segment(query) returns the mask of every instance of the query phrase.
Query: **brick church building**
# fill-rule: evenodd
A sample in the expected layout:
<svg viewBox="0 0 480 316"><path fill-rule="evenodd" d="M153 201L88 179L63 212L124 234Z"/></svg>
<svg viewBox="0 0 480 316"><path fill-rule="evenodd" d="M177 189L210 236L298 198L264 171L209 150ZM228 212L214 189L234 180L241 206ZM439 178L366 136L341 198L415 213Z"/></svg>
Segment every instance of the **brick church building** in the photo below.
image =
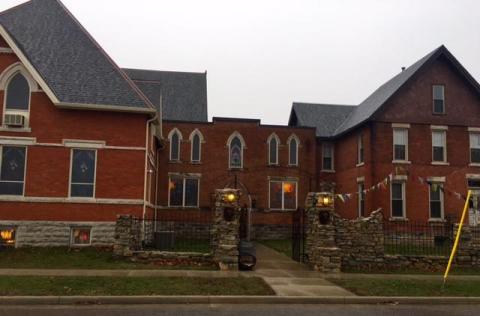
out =
<svg viewBox="0 0 480 316"><path fill-rule="evenodd" d="M59 0L33 0L0 13L0 96L4 103L0 110L0 231L14 231L16 246L108 245L112 243L116 215L129 214L148 219L155 218L161 212L179 213L200 212L211 208L211 194L218 188L236 187L242 190L242 204L250 214L248 223L252 238L266 238L271 225L288 225L293 211L303 207L307 192L332 190L336 197L336 211L346 218L367 217L371 211L381 208L386 220L436 222L459 216L467 189L480 190L480 85L444 46L439 47L393 77L358 105L337 105L293 103L288 125L265 125L254 119L214 117L212 121L207 120L207 73L171 72L120 68L82 26ZM477 222L477 202L470 205L470 225Z"/></svg>

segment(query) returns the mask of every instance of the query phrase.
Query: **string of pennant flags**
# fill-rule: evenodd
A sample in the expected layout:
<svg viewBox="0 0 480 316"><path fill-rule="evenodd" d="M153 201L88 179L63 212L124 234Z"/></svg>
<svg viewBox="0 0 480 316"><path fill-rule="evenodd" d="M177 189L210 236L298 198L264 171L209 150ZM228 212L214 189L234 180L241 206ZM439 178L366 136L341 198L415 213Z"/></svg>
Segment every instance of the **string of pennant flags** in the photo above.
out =
<svg viewBox="0 0 480 316"><path fill-rule="evenodd" d="M365 196L371 192L382 190L387 190L389 184L393 181L395 176L400 174L400 172L405 172L406 174L411 176L409 170L399 166L395 167L395 171L386 176L383 180L374 185L369 188L363 190L362 192ZM462 194L453 190L448 189L444 186L438 183L431 181L426 178L419 176L408 177L410 179L412 178L422 185L426 185L431 186L431 189L435 192L441 190L442 192L455 197L460 200L466 200L466 197ZM352 193L343 193L335 194L335 197L344 203L348 201L354 197L359 195L361 193L359 191ZM452 173L452 174L458 172L458 170Z"/></svg>

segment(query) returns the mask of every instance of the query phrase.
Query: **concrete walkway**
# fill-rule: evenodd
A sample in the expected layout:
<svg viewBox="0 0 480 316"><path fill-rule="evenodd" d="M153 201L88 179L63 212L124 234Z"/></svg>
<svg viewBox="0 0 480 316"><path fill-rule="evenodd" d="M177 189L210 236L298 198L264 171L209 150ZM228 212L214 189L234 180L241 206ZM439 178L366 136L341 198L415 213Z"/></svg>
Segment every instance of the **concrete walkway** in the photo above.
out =
<svg viewBox="0 0 480 316"><path fill-rule="evenodd" d="M288 257L269 248L261 244L256 244L257 265L254 274L263 278L279 296L354 296L354 294L326 280L317 273L319 272L310 271L306 265L297 262Z"/></svg>

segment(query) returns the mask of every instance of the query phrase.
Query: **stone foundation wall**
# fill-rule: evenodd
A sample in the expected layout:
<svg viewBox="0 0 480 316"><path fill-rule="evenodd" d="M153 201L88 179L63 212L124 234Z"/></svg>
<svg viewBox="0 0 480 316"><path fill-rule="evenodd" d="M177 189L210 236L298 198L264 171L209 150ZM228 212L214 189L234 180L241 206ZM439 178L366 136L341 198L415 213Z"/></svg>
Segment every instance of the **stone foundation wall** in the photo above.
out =
<svg viewBox="0 0 480 316"><path fill-rule="evenodd" d="M76 227L91 227L91 246L97 247L112 246L114 243L115 222L74 222L52 221L0 221L0 226L12 227L16 227L16 247L67 247L71 245L71 228Z"/></svg>

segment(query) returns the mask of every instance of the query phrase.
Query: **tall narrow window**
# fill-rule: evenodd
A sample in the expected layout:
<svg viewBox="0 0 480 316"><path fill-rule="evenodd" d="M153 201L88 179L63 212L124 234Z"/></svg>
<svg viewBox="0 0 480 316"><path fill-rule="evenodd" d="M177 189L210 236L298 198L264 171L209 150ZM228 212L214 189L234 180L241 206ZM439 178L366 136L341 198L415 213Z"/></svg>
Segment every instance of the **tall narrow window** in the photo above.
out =
<svg viewBox="0 0 480 316"><path fill-rule="evenodd" d="M433 156L432 158L434 162L446 162L446 132L444 131L433 131L432 134L432 148Z"/></svg>
<svg viewBox="0 0 480 316"><path fill-rule="evenodd" d="M278 135L272 134L269 138L267 143L268 143L269 154L268 157L269 165L277 165L278 163L278 152L279 140L277 136Z"/></svg>
<svg viewBox="0 0 480 316"><path fill-rule="evenodd" d="M393 149L394 153L393 160L396 161L407 161L408 159L408 130L406 129L394 129L393 132L393 139L394 147Z"/></svg>
<svg viewBox="0 0 480 316"><path fill-rule="evenodd" d="M169 207L198 207L199 203L199 178L187 177L179 175L177 176L171 176L169 180Z"/></svg>
<svg viewBox="0 0 480 316"><path fill-rule="evenodd" d="M443 188L442 184L436 183L431 183L430 186L430 218L433 219L442 219L443 217L443 206L444 202L443 201L444 199Z"/></svg>
<svg viewBox="0 0 480 316"><path fill-rule="evenodd" d="M363 140L363 136L361 135L359 135L357 141L357 164L363 164L364 162L364 151Z"/></svg>
<svg viewBox="0 0 480 316"><path fill-rule="evenodd" d="M442 85L434 85L433 88L433 113L436 114L444 114L445 112L445 105L444 86Z"/></svg>
<svg viewBox="0 0 480 316"><path fill-rule="evenodd" d="M5 108L8 110L15 110L28 111L29 107L30 99L30 88L27 79L19 72L14 75L8 84L6 94L6 101Z"/></svg>
<svg viewBox="0 0 480 316"><path fill-rule="evenodd" d="M480 134L478 133L471 133L470 136L470 155L471 163L480 163Z"/></svg>
<svg viewBox="0 0 480 316"><path fill-rule="evenodd" d="M197 163L201 161L201 149L203 137L199 130L194 130L190 136L191 148L191 161L195 163L196 162Z"/></svg>
<svg viewBox="0 0 480 316"><path fill-rule="evenodd" d="M396 181L391 183L391 214L393 218L404 218L405 216L405 182L402 182Z"/></svg>
<svg viewBox="0 0 480 316"><path fill-rule="evenodd" d="M365 187L364 182L359 182L358 185L358 213L359 217L364 217L365 215Z"/></svg>
<svg viewBox="0 0 480 316"><path fill-rule="evenodd" d="M334 169L334 148L332 143L323 143L322 148L322 170L329 171L333 171Z"/></svg>
<svg viewBox="0 0 480 316"><path fill-rule="evenodd" d="M1 165L0 174L0 195L18 195L20 196L24 194L25 166L26 154L26 148L23 147L4 146L0 148L1 154L0 161Z"/></svg>
<svg viewBox="0 0 480 316"><path fill-rule="evenodd" d="M234 135L230 140L228 145L229 147L229 167L233 169L239 169L243 168L243 144L242 140L239 135Z"/></svg>
<svg viewBox="0 0 480 316"><path fill-rule="evenodd" d="M175 129L170 132L169 136L170 144L170 161L180 161L180 157L181 143L182 137L180 133L177 129Z"/></svg>
<svg viewBox="0 0 480 316"><path fill-rule="evenodd" d="M297 208L297 183L292 181L270 181L270 204L269 202L270 209L277 210L293 210Z"/></svg>
<svg viewBox="0 0 480 316"><path fill-rule="evenodd" d="M298 166L298 153L299 141L296 136L292 135L290 137L288 141L289 153L289 165L292 166Z"/></svg>
<svg viewBox="0 0 480 316"><path fill-rule="evenodd" d="M90 198L94 197L95 193L96 160L96 150L74 149L72 151L71 172L71 176L70 197L81 197Z"/></svg>

